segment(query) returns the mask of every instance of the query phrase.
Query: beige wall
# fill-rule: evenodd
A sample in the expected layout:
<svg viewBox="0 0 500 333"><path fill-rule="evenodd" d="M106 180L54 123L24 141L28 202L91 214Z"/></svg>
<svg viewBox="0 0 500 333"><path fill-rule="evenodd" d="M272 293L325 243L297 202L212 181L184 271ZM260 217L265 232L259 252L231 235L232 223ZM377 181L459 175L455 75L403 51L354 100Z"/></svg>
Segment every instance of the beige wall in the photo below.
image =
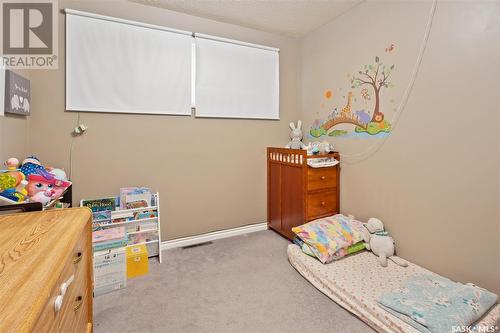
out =
<svg viewBox="0 0 500 333"><path fill-rule="evenodd" d="M0 169L3 169L3 162L10 157L15 157L21 160L25 157L27 144L28 123L27 118L10 115L3 116L5 117L0 116Z"/></svg>
<svg viewBox="0 0 500 333"><path fill-rule="evenodd" d="M266 221L266 178L265 147L271 145L283 145L287 142L288 132L287 124L298 117L298 97L299 45L297 40L249 29L128 2L110 1L59 1L60 8L70 8L241 40L280 48L280 111L281 121L213 119L196 119L192 117L94 113L81 113L81 121L89 127L87 134L74 140L73 160L74 201L117 194L120 187L141 185L148 186L161 193L162 239L169 239ZM77 122L77 113L65 112L64 31L65 16L59 15L60 70L35 71L32 76L34 110L30 126L29 152L38 155L45 163L69 168L70 133Z"/></svg>
<svg viewBox="0 0 500 333"><path fill-rule="evenodd" d="M15 157L22 161L27 153L29 128L29 121L30 117L18 116L10 114L5 114L4 116L0 116L0 169L2 169L4 161L8 158ZM15 72L29 79L30 77L30 72L25 70L15 70Z"/></svg>
<svg viewBox="0 0 500 333"><path fill-rule="evenodd" d="M451 2L439 1L426 53L412 94L397 126L384 145L377 153L359 162L346 158L342 167L341 210L364 220L372 216L381 218L395 240L399 255L437 272L463 282L471 282L500 293L500 240L500 196L499 189L500 155L499 40L500 26L495 18L495 2ZM301 42L302 62L302 116L307 128L315 118L326 117L328 108L346 103L342 97L349 89L347 74L357 72L376 55L395 64L394 79L396 88L382 92L382 110L390 120L408 82L423 34L431 2L365 2L332 22L305 37ZM365 151L375 140L329 138L341 153L354 154ZM322 94L326 89L333 89L333 101L325 101ZM358 97L354 109L365 107L358 91L354 90ZM394 53L383 51L391 43L397 44Z"/></svg>

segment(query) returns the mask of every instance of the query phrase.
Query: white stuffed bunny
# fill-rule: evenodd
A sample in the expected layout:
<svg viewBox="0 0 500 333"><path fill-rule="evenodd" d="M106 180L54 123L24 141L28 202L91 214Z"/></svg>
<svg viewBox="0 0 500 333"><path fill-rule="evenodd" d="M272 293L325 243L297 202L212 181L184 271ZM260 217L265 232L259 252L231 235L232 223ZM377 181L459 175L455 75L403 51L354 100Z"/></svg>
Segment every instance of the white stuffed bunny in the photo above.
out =
<svg viewBox="0 0 500 333"><path fill-rule="evenodd" d="M285 146L286 148L297 149L305 149L307 148L305 144L301 141L303 137L302 131L301 128L302 124L300 119L299 121L298 119L297 126L296 128L293 122L290 123L291 132L290 133L290 137L291 141Z"/></svg>
<svg viewBox="0 0 500 333"><path fill-rule="evenodd" d="M408 262L394 255L395 252L394 241L391 237L390 238L384 230L383 222L376 218L370 218L365 225L364 236L363 234L365 248L372 251L376 255L379 257L379 261L382 267L387 267L388 264L387 261L388 258L398 265L404 267L408 267Z"/></svg>

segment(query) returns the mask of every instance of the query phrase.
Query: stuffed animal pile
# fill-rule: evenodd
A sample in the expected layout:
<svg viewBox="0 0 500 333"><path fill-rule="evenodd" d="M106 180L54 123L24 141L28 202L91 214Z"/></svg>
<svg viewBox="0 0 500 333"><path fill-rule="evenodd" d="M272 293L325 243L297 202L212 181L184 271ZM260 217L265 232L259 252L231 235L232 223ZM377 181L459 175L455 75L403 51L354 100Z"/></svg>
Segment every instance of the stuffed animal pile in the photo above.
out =
<svg viewBox="0 0 500 333"><path fill-rule="evenodd" d="M68 180L64 170L50 167L44 167L36 156L29 156L20 164L18 159L14 158L9 158L4 164L7 169L0 172L0 199L5 198L4 202L40 202L46 206L50 201L61 197L64 192L71 184Z"/></svg>

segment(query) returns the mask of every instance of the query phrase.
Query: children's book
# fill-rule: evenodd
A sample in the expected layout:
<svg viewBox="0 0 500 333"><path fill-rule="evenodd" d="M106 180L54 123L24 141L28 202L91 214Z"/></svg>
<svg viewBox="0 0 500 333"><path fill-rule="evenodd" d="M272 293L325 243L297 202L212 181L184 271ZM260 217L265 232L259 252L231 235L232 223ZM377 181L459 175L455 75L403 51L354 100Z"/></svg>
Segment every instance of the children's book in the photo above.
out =
<svg viewBox="0 0 500 333"><path fill-rule="evenodd" d="M147 207L151 206L152 199L153 195L150 189L145 187L129 187L125 188L120 188L120 209L131 209L136 208Z"/></svg>
<svg viewBox="0 0 500 333"><path fill-rule="evenodd" d="M82 200L81 202L81 206L90 208L93 212L110 211L114 211L116 208L116 198L112 197L113 198L106 198L90 200Z"/></svg>
<svg viewBox="0 0 500 333"><path fill-rule="evenodd" d="M112 222L115 223L119 223L127 221L130 221L134 219L134 214L133 212L117 210L113 212L112 211L111 217L112 215Z"/></svg>
<svg viewBox="0 0 500 333"><path fill-rule="evenodd" d="M115 228L110 228L96 231L92 233L92 242L94 243L111 241L123 239L125 235L125 228L123 227L113 227Z"/></svg>
<svg viewBox="0 0 500 333"><path fill-rule="evenodd" d="M134 214L134 218L135 220L152 218L156 218L157 216L157 212L155 211L146 211L142 212L137 212Z"/></svg>
<svg viewBox="0 0 500 333"><path fill-rule="evenodd" d="M92 235L92 239L93 247L94 251L97 251L119 247L127 246L127 238L125 230L125 227L117 227L115 228L110 228L99 230L93 231Z"/></svg>
<svg viewBox="0 0 500 333"><path fill-rule="evenodd" d="M94 223L105 224L110 224L111 222L111 211L109 210L105 210L103 211L93 212L93 219Z"/></svg>
<svg viewBox="0 0 500 333"><path fill-rule="evenodd" d="M118 240L110 242L106 242L93 244L93 251L95 252L110 249L122 247L127 246L127 241L126 239L124 240Z"/></svg>
<svg viewBox="0 0 500 333"><path fill-rule="evenodd" d="M140 243L148 242L156 240L158 240L158 236L157 231L153 231L141 233L133 234L128 234L128 245L132 245Z"/></svg>

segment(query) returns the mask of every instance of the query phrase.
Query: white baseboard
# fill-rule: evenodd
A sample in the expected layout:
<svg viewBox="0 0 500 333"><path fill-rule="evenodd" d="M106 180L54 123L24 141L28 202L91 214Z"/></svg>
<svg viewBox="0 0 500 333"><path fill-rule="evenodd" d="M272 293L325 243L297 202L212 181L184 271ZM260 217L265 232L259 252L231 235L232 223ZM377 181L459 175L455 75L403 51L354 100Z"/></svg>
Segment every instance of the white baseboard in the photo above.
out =
<svg viewBox="0 0 500 333"><path fill-rule="evenodd" d="M180 238L172 240L164 241L161 244L161 251L165 250L199 244L215 240L241 235L269 229L266 222L260 223L239 227L218 231L192 236Z"/></svg>

